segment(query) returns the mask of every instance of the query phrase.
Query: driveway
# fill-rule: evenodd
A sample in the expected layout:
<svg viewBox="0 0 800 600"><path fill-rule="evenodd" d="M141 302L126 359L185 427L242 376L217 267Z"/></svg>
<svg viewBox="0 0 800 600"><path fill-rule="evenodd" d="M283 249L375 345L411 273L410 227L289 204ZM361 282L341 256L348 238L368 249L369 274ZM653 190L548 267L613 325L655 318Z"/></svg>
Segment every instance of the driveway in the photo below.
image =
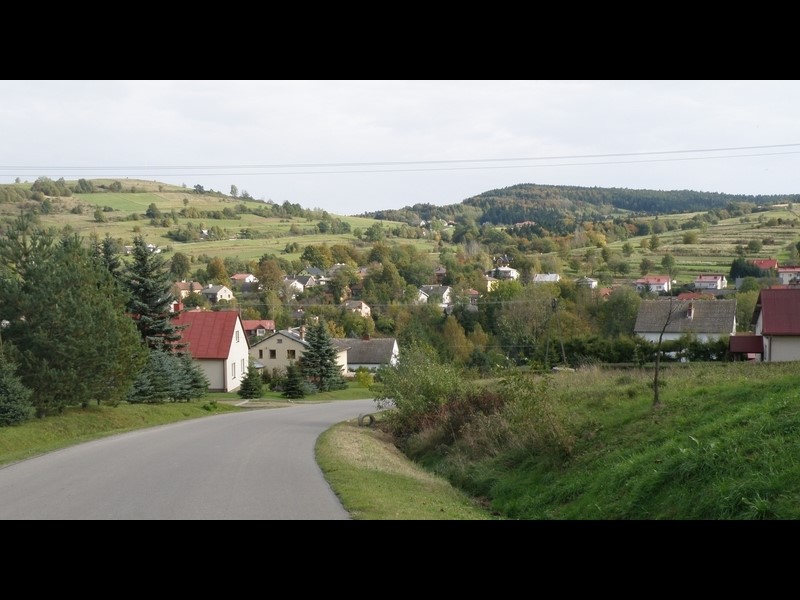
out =
<svg viewBox="0 0 800 600"><path fill-rule="evenodd" d="M151 428L93 441L0 468L0 519L156 519L165 520L234 519L321 520L350 519L348 514L329 487L314 459L314 446L319 435L333 424L377 410L374 400L352 400L230 413Z"/></svg>

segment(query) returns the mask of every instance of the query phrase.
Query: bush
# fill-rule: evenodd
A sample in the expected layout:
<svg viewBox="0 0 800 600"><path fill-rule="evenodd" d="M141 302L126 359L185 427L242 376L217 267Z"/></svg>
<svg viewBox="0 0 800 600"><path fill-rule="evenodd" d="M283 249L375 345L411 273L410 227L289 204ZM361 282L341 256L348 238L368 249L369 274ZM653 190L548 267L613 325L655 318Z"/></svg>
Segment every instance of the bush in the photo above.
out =
<svg viewBox="0 0 800 600"><path fill-rule="evenodd" d="M0 348L0 426L5 426L18 424L31 418L33 414L33 408L30 400L31 390L25 387L15 373L15 366L6 360Z"/></svg>

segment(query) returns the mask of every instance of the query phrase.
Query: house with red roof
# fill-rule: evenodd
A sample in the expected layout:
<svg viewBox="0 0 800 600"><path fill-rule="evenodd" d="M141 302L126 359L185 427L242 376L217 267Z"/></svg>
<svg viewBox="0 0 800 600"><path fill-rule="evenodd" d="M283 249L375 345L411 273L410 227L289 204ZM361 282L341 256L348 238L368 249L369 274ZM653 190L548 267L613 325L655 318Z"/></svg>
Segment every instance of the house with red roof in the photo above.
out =
<svg viewBox="0 0 800 600"><path fill-rule="evenodd" d="M702 289L719 290L727 288L728 282L724 274L699 274L694 281L694 289Z"/></svg>
<svg viewBox="0 0 800 600"><path fill-rule="evenodd" d="M193 361L199 365L209 381L209 390L230 392L238 389L247 371L249 362L249 345L239 313L235 311L188 311L180 314L173 322L179 328L182 336L180 343L185 345Z"/></svg>
<svg viewBox="0 0 800 600"><path fill-rule="evenodd" d="M671 291L671 280L669 276L665 275L645 275L634 282L637 292L640 292L646 290L658 293Z"/></svg>
<svg viewBox="0 0 800 600"><path fill-rule="evenodd" d="M257 337L262 337L270 333L272 333L276 330L275 321L270 319L261 319L257 320L247 319L243 319L242 322L246 335L250 338Z"/></svg>
<svg viewBox="0 0 800 600"><path fill-rule="evenodd" d="M770 258L766 259L753 259L749 260L750 263L765 271L770 271L775 270L776 272L779 267L777 259Z"/></svg>
<svg viewBox="0 0 800 600"><path fill-rule="evenodd" d="M756 304L751 322L755 324L754 333L762 338L763 360L767 362L792 361L800 360L800 288L792 287L773 288L761 289Z"/></svg>

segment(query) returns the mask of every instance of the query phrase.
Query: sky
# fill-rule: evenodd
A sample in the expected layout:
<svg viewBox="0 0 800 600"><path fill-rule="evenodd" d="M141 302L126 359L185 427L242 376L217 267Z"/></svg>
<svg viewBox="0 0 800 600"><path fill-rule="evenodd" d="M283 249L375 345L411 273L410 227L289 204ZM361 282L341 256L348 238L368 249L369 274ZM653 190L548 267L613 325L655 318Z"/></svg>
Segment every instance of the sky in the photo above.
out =
<svg viewBox="0 0 800 600"><path fill-rule="evenodd" d="M670 190L689 190L753 195L800 194L800 81L688 80L328 80L0 80L0 184L40 177L143 179L230 192L232 184L259 200L294 203L344 216L423 203L447 206L487 191L523 183Z"/></svg>

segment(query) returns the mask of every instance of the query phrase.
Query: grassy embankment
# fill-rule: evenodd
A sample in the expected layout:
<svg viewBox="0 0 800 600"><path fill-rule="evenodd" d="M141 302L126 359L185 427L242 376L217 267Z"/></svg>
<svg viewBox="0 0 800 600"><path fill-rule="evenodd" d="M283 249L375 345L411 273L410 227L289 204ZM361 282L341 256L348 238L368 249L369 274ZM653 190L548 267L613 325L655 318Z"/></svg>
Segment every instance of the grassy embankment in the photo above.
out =
<svg viewBox="0 0 800 600"><path fill-rule="evenodd" d="M441 432L433 428L425 430L406 444L412 456L428 469L447 478L469 494L487 499L493 510L511 519L633 519L648 520L799 519L800 515L800 389L797 385L800 363L679 365L662 373L661 409L652 408L652 372L647 370L611 371L592 369L548 375L544 383L532 381L533 395L523 391L524 401L509 401L499 413L475 416L453 444L441 445Z"/></svg>

